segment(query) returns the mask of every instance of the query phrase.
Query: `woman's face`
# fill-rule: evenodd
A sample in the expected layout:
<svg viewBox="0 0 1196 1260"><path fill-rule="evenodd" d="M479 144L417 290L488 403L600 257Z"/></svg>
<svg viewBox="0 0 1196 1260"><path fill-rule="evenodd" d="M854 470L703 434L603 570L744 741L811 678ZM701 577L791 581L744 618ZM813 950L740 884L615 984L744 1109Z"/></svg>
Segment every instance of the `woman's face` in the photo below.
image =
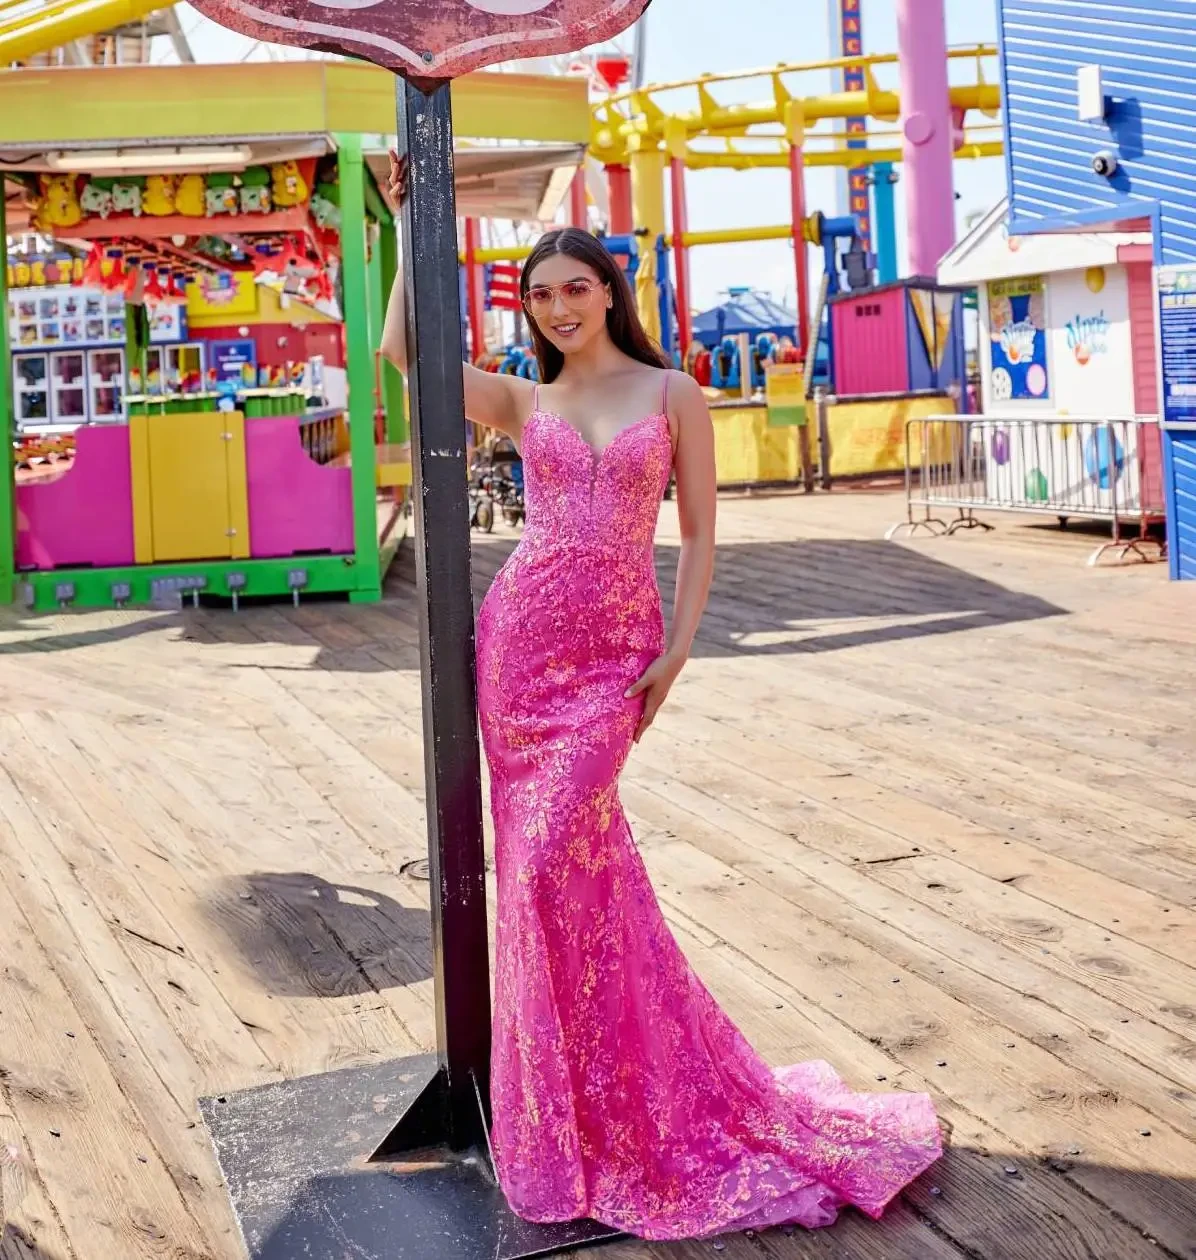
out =
<svg viewBox="0 0 1196 1260"><path fill-rule="evenodd" d="M528 314L545 338L564 354L574 353L605 333L607 311L612 303L609 288L590 265L563 254L554 254L539 262L530 276L524 304Z"/></svg>

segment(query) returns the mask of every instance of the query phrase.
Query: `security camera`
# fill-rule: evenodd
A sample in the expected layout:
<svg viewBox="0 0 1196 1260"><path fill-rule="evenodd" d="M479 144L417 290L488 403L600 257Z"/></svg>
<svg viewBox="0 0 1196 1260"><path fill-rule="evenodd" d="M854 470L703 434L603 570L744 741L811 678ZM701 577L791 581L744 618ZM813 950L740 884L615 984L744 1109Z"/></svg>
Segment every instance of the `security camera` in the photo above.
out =
<svg viewBox="0 0 1196 1260"><path fill-rule="evenodd" d="M1094 173L1105 178L1109 178L1115 174L1119 165L1117 156L1111 152L1106 150L1096 153L1091 160L1091 167Z"/></svg>

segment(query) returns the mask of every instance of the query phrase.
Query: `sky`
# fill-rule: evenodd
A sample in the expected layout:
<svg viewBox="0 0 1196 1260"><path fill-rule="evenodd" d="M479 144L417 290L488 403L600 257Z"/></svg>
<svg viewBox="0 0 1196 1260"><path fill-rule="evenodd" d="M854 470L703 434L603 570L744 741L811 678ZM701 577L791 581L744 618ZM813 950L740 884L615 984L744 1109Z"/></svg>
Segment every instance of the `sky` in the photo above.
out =
<svg viewBox="0 0 1196 1260"><path fill-rule="evenodd" d="M755 69L771 64L824 60L828 55L828 0L691 0L653 0L648 12L645 83L674 81L702 74ZM751 171L691 171L688 176L689 225L695 231L787 223L790 213L788 174L783 168ZM795 285L792 248L783 241L705 247L691 251L691 269L695 306L713 306L729 287L750 286L792 305ZM1005 194L1005 171L1001 158L955 161L957 230L962 233L968 220L985 212ZM196 12L181 4L182 23L200 61L231 60L268 55L267 51L201 20ZM996 42L996 0L945 0L949 43L959 45ZM894 0L863 0L864 50L868 53L893 52L897 45ZM836 201L838 171L811 169L807 171L807 208L834 215L844 208ZM768 80L758 79L744 85L718 86L714 95L726 102L760 100L768 96ZM811 95L830 90L830 74L816 73L788 80L793 91ZM903 185L896 187L900 265L905 270ZM877 72L882 87L896 87L896 66ZM693 108L693 93L677 98L675 108ZM974 73L973 64L958 67L965 78ZM995 59L986 63L995 79ZM969 123L985 121L974 114Z"/></svg>

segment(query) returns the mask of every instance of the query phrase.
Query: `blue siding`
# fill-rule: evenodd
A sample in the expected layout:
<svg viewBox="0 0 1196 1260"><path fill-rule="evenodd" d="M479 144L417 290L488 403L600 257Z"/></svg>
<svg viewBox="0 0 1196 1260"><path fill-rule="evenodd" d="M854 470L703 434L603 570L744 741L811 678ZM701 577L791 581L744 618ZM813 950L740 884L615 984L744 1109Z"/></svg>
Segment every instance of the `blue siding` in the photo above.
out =
<svg viewBox="0 0 1196 1260"><path fill-rule="evenodd" d="M1167 493L1169 558L1172 579L1196 580L1196 432L1172 431L1164 435L1164 456Z"/></svg>
<svg viewBox="0 0 1196 1260"><path fill-rule="evenodd" d="M1006 145L1013 231L1024 232L1119 218L1151 216L1156 223L1158 263L1196 262L1196 25L1196 0L998 0L1006 124ZM1076 70L1087 64L1100 64L1110 111L1104 123L1082 123L1077 118ZM1118 154L1119 170L1111 180L1094 174L1089 164L1094 154L1105 148Z"/></svg>

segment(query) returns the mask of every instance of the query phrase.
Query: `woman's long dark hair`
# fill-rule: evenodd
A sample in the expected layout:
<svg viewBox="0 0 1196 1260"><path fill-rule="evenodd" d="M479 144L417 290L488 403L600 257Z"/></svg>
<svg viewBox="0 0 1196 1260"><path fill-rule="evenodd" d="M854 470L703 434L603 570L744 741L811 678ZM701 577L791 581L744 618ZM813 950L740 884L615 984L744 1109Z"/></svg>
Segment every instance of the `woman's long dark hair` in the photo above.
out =
<svg viewBox="0 0 1196 1260"><path fill-rule="evenodd" d="M584 230L567 227L550 231L540 238L525 263L520 276L520 296L526 299L530 277L538 263L551 256L561 254L588 265L610 289L612 305L607 311L606 324L611 340L626 355L649 366L667 368L669 364L663 352L647 334L639 318L630 287L621 268L600 240ZM534 319L528 318L541 381L548 384L558 377L564 363L564 354L544 337Z"/></svg>

